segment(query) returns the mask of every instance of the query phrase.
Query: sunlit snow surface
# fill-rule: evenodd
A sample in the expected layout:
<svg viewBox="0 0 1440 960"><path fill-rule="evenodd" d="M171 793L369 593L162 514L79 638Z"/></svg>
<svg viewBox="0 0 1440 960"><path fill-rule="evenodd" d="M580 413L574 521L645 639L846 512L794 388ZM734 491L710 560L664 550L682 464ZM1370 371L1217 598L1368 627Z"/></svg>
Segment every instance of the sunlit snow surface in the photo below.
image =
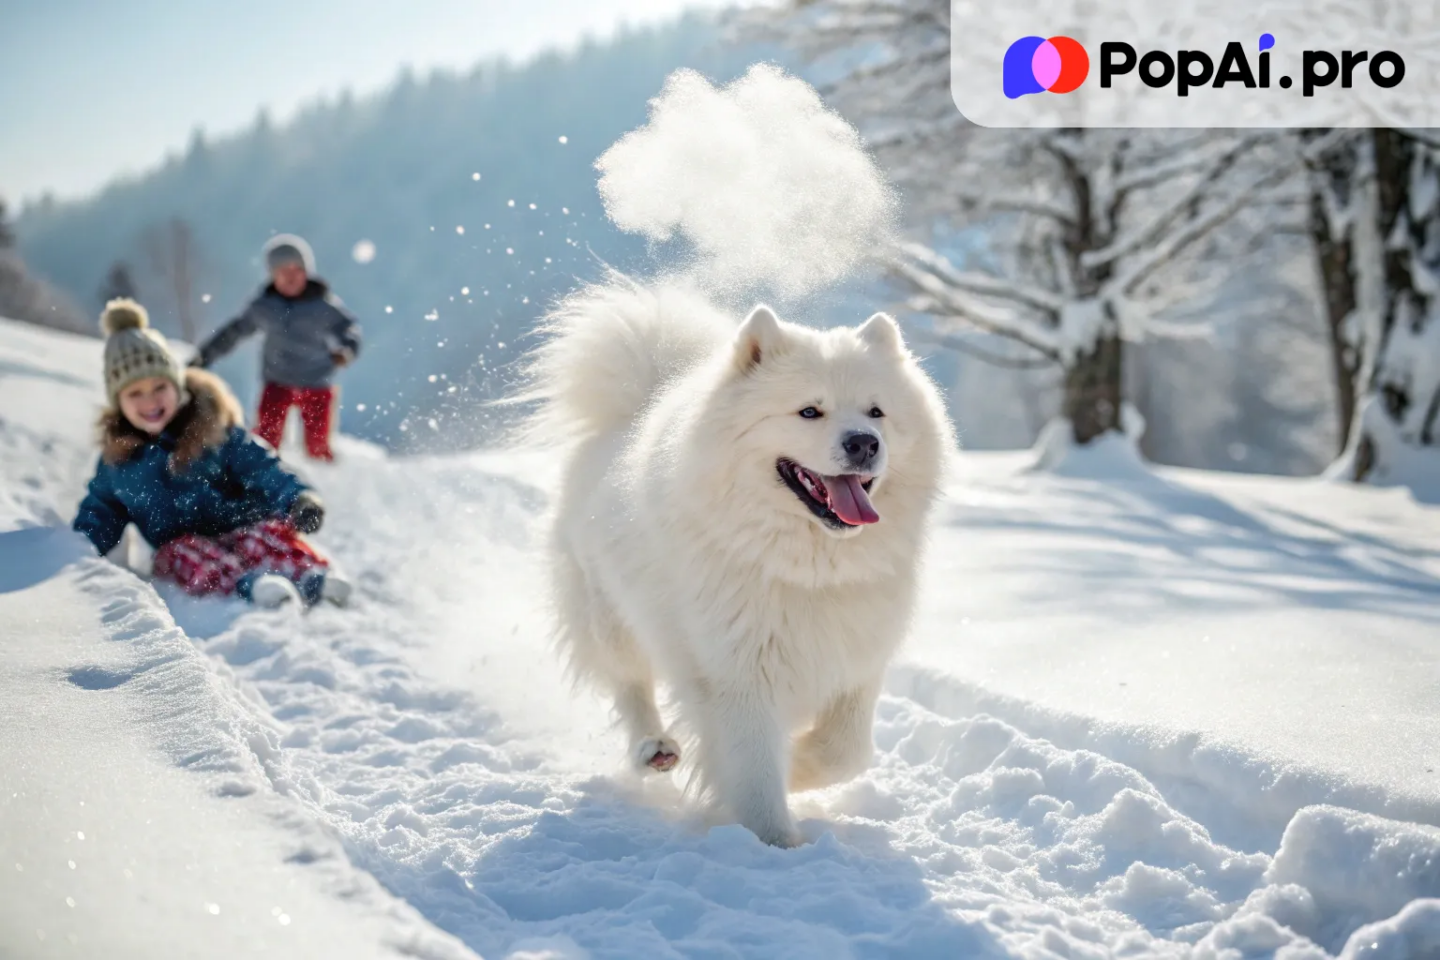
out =
<svg viewBox="0 0 1440 960"><path fill-rule="evenodd" d="M880 702L874 767L851 785L794 799L810 844L789 852L766 848L739 827L710 823L664 781L638 782L620 772L621 744L596 698L570 690L546 644L533 545L549 464L489 454L399 461L349 441L336 467L303 466L330 506L321 542L360 587L354 608L299 616L177 597L85 552L64 531L94 457L85 444L98 395L99 343L0 323L0 949L21 956L245 956L264 948L269 956L584 957L1424 957L1440 945L1439 882L1440 769L1435 766L1440 519L1402 491L1145 469L1123 448L1066 457L1037 473L1029 455L962 456L938 522L917 629Z"/></svg>

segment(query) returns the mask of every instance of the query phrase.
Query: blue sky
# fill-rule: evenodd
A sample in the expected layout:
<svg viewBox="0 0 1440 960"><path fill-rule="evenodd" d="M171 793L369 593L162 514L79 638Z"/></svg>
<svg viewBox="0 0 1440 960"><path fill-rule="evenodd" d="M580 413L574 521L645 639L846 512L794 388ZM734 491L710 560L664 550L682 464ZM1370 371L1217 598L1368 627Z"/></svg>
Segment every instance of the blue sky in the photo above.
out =
<svg viewBox="0 0 1440 960"><path fill-rule="evenodd" d="M463 68L496 53L522 59L548 46L572 44L586 35L605 36L624 23L641 24L672 17L688 6L718 6L718 0L228 0L0 0L0 195L15 204L50 190L61 198L87 194L115 176L142 171L185 145L196 126L215 137L249 124L263 106L281 123L302 103L349 88L360 94L382 88L407 64L421 74L435 67Z"/></svg>

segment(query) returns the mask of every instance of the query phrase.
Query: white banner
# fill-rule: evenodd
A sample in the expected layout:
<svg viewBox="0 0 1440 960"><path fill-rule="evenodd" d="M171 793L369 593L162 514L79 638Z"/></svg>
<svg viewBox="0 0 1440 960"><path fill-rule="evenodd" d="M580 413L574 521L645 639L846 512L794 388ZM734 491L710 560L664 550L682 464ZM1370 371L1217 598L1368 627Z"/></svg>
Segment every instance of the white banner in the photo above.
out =
<svg viewBox="0 0 1440 960"><path fill-rule="evenodd" d="M1153 0L1006 0L1000 3L951 0L951 88L954 101L967 120L989 127L1440 127L1440 71L1440 3L1435 0L1277 0L1217 0L1164 3Z"/></svg>

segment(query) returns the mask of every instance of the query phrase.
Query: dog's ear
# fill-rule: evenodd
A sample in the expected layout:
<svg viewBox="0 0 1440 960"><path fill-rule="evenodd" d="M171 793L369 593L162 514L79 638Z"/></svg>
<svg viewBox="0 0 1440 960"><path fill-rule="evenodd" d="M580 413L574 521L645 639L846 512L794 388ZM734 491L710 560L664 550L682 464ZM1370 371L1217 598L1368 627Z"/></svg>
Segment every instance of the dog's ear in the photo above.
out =
<svg viewBox="0 0 1440 960"><path fill-rule="evenodd" d="M899 355L904 351L903 337L896 321L886 313L881 312L873 315L858 328L858 335L864 343L879 350Z"/></svg>
<svg viewBox="0 0 1440 960"><path fill-rule="evenodd" d="M784 336L778 318L768 306L758 305L740 326L735 343L735 361L741 372L749 372L777 354L783 346Z"/></svg>

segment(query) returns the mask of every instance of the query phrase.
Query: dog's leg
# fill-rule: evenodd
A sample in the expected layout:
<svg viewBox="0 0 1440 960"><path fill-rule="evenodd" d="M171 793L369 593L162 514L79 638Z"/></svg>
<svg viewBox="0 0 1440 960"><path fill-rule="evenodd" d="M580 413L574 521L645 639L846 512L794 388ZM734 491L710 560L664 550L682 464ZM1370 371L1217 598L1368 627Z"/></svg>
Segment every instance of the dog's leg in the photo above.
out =
<svg viewBox="0 0 1440 960"><path fill-rule="evenodd" d="M797 846L801 841L787 805L785 774L789 742L769 698L757 690L717 691L707 698L700 716L700 740L702 772L706 785L730 810L740 823L768 844L785 847Z"/></svg>
<svg viewBox="0 0 1440 960"><path fill-rule="evenodd" d="M796 791L816 789L848 780L858 775L868 767L873 753L872 729L875 706L880 686L878 682L841 693L830 701L817 717L814 727L796 740L790 772L790 789Z"/></svg>
<svg viewBox="0 0 1440 960"><path fill-rule="evenodd" d="M647 679L643 681L626 682L617 688L614 699L615 710L628 738L632 763L641 772L649 770L667 772L679 762L680 750L678 742L666 731L655 701L653 683Z"/></svg>
<svg viewBox="0 0 1440 960"><path fill-rule="evenodd" d="M600 592L594 588L568 550L558 549L553 558L562 646L567 652L573 674L610 696L627 741L630 760L638 770L668 771L678 763L680 750L677 740L667 732L655 702L651 662Z"/></svg>

